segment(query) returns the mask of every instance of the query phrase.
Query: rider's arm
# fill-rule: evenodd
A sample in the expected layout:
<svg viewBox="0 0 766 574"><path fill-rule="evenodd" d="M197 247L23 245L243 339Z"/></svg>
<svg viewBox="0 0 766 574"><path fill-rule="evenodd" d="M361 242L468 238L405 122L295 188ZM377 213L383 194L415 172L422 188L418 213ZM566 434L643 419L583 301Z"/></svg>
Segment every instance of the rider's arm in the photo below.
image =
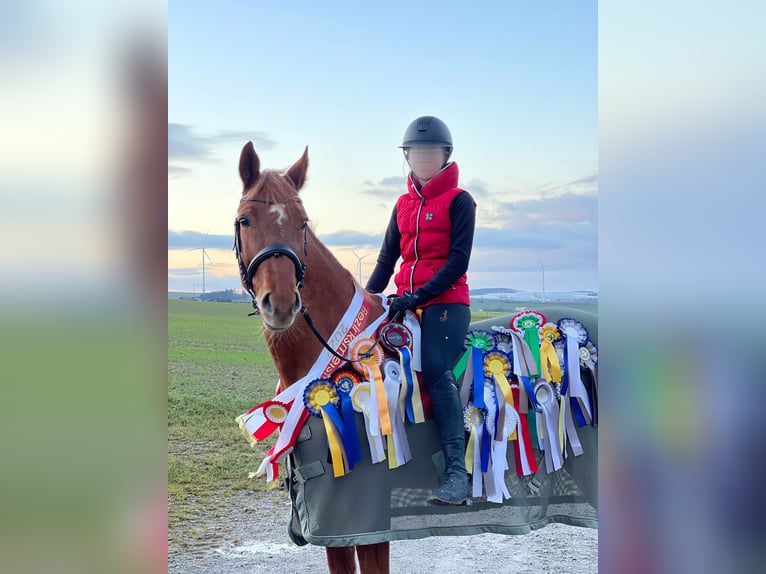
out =
<svg viewBox="0 0 766 574"><path fill-rule="evenodd" d="M395 265L401 254L400 242L401 236L397 222L397 212L396 207L394 207L384 238L382 246L378 256L376 266L367 283L366 290L372 293L380 293L386 288L394 271Z"/></svg>

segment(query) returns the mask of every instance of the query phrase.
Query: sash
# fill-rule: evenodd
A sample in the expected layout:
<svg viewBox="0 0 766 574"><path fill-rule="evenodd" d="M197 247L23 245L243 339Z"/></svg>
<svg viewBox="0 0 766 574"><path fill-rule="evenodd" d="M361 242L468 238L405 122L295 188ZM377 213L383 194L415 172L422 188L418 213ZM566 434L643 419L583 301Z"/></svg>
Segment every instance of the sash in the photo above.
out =
<svg viewBox="0 0 766 574"><path fill-rule="evenodd" d="M293 448L299 432L310 415L302 400L307 386L314 380L328 376L340 365L340 361L323 348L307 374L272 399L255 407L235 420L251 444L270 435L276 429L272 426L261 429L266 419L260 414L269 403L275 402L290 406L282 423L277 428L280 432L276 443L267 453L261 467L267 468L280 462ZM358 335L372 335L386 317L385 312L371 324L366 325L369 315L370 303L357 285L354 294L347 310L328 339L330 345L341 355L346 354L351 343ZM387 304L385 297L380 296L385 311ZM262 438L256 439L255 434Z"/></svg>

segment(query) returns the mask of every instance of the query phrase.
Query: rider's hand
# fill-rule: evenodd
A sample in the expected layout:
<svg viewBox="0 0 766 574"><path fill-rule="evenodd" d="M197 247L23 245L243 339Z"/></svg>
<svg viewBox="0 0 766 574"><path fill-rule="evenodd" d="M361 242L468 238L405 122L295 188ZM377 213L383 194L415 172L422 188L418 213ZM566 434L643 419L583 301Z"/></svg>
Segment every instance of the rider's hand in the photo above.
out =
<svg viewBox="0 0 766 574"><path fill-rule="evenodd" d="M407 310L413 310L428 301L428 298L422 289L418 289L414 294L410 292L405 291L403 296L396 297L391 301L388 313L388 318L390 321L394 321L398 319L403 319L404 315Z"/></svg>

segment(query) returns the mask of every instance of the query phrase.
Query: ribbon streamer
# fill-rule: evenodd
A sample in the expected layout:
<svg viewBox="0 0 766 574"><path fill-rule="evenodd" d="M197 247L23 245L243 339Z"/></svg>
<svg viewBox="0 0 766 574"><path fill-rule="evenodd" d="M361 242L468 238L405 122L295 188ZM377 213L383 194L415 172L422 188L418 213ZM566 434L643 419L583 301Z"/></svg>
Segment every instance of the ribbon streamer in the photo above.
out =
<svg viewBox="0 0 766 574"><path fill-rule="evenodd" d="M335 385L340 398L340 405L342 417L343 441L348 463L349 470L354 469L356 462L361 462L362 458L361 448L359 443L355 413L350 394L354 386L361 382L358 375L353 369L347 368L342 368L337 371L331 376L331 380Z"/></svg>
<svg viewBox="0 0 766 574"><path fill-rule="evenodd" d="M499 433L499 439L492 442L492 451L491 455L492 459L491 488L489 480L484 480L487 487L487 501L495 503L501 503L506 499L510 499L511 497L504 479L505 472L508 470L507 451L508 443L512 434L517 434L518 414L514 409L505 403L501 403L500 407L504 412L502 416L503 421L503 425L496 430L496 437ZM498 415L498 421L502 418Z"/></svg>
<svg viewBox="0 0 766 574"><path fill-rule="evenodd" d="M552 386L548 383L544 381L539 381L535 387L535 391L537 399L542 409L541 417L539 417L541 425L541 433L545 438L544 446L546 469L549 474L561 468L563 463L558 429L559 419L559 406Z"/></svg>
<svg viewBox="0 0 766 574"><path fill-rule="evenodd" d="M373 464L381 462L386 459L385 452L379 426L379 418L377 412L377 404L372 395L372 388L369 382L363 382L354 387L351 393L352 404L355 411L363 414L365 425L365 430L367 437L371 455L371 460Z"/></svg>
<svg viewBox="0 0 766 574"><path fill-rule="evenodd" d="M518 412L518 421L517 428L520 429L518 433L518 440L514 441L514 457L516 465L516 472L518 476L526 476L534 473L538 471L537 462L532 448L530 434L526 415ZM517 388L513 388L514 398L518 398L516 395L521 391Z"/></svg>
<svg viewBox="0 0 766 574"><path fill-rule="evenodd" d="M587 392L582 382L580 375L580 355L578 347L578 332L574 329L570 327L566 327L564 331L566 348L566 370L569 381L569 394L572 399L575 400L584 417L584 424L589 424L592 420L592 413L589 402Z"/></svg>
<svg viewBox="0 0 766 574"><path fill-rule="evenodd" d="M402 385L401 374L395 361L384 361L384 371L386 375L384 382L389 411L392 415L392 433L387 436L388 452L388 461L390 469L396 468L411 460L412 456L405 431L402 414L399 409L398 400L399 392Z"/></svg>
<svg viewBox="0 0 766 574"><path fill-rule="evenodd" d="M482 486L481 440L482 430L484 426L484 414L480 409L469 403L465 410L465 428L470 431L465 457L465 464L467 469L471 469L472 479L472 497L481 497L483 489Z"/></svg>

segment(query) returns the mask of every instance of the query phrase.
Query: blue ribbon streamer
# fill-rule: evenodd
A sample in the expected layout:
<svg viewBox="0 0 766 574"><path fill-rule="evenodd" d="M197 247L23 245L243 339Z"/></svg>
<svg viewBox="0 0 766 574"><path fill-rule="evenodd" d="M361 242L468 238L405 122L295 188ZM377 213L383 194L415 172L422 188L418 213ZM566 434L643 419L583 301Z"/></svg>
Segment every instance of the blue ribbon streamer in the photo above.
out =
<svg viewBox="0 0 766 574"><path fill-rule="evenodd" d="M350 395L345 393L340 393L341 399L341 407L343 419L342 428L343 441L346 449L349 469L353 469L356 462L361 462L362 458L361 448L359 443L357 429L355 419L355 413Z"/></svg>
<svg viewBox="0 0 766 574"><path fill-rule="evenodd" d="M411 423L415 423L414 412L412 402L414 383L412 378L411 357L410 351L407 347L403 347L399 349L399 351L402 357L402 361L407 390L405 402L405 410L407 418Z"/></svg>
<svg viewBox="0 0 766 574"><path fill-rule="evenodd" d="M533 385L529 377L521 375L519 375L526 390L527 395L535 411L541 412L541 408L539 404L536 399Z"/></svg>
<svg viewBox="0 0 766 574"><path fill-rule="evenodd" d="M575 419L579 427L587 426L587 423L578 401L576 398L570 397L570 402Z"/></svg>
<svg viewBox="0 0 766 574"><path fill-rule="evenodd" d="M346 451L346 457L349 459L348 445L346 445L345 432L345 428L339 412L338 412L337 408L332 405L324 405L320 407L323 415L329 418L333 425L337 430L343 442L343 445ZM349 467L351 467L350 459L349 461ZM328 444L329 442L329 436L328 438Z"/></svg>
<svg viewBox="0 0 766 574"><path fill-rule="evenodd" d="M569 398L572 411L574 417L578 427L587 426L586 420L577 399L570 396ZM562 378L561 394L565 396L569 389L568 371L565 371Z"/></svg>
<svg viewBox="0 0 766 574"><path fill-rule="evenodd" d="M480 453L481 459L481 471L484 473L488 472L489 459L490 451L490 434L486 427L486 421L482 426L481 445L481 449Z"/></svg>
<svg viewBox="0 0 766 574"><path fill-rule="evenodd" d="M486 409L484 398L484 375L483 358L481 349L472 346L471 356L473 367L473 376L474 406L480 409Z"/></svg>

